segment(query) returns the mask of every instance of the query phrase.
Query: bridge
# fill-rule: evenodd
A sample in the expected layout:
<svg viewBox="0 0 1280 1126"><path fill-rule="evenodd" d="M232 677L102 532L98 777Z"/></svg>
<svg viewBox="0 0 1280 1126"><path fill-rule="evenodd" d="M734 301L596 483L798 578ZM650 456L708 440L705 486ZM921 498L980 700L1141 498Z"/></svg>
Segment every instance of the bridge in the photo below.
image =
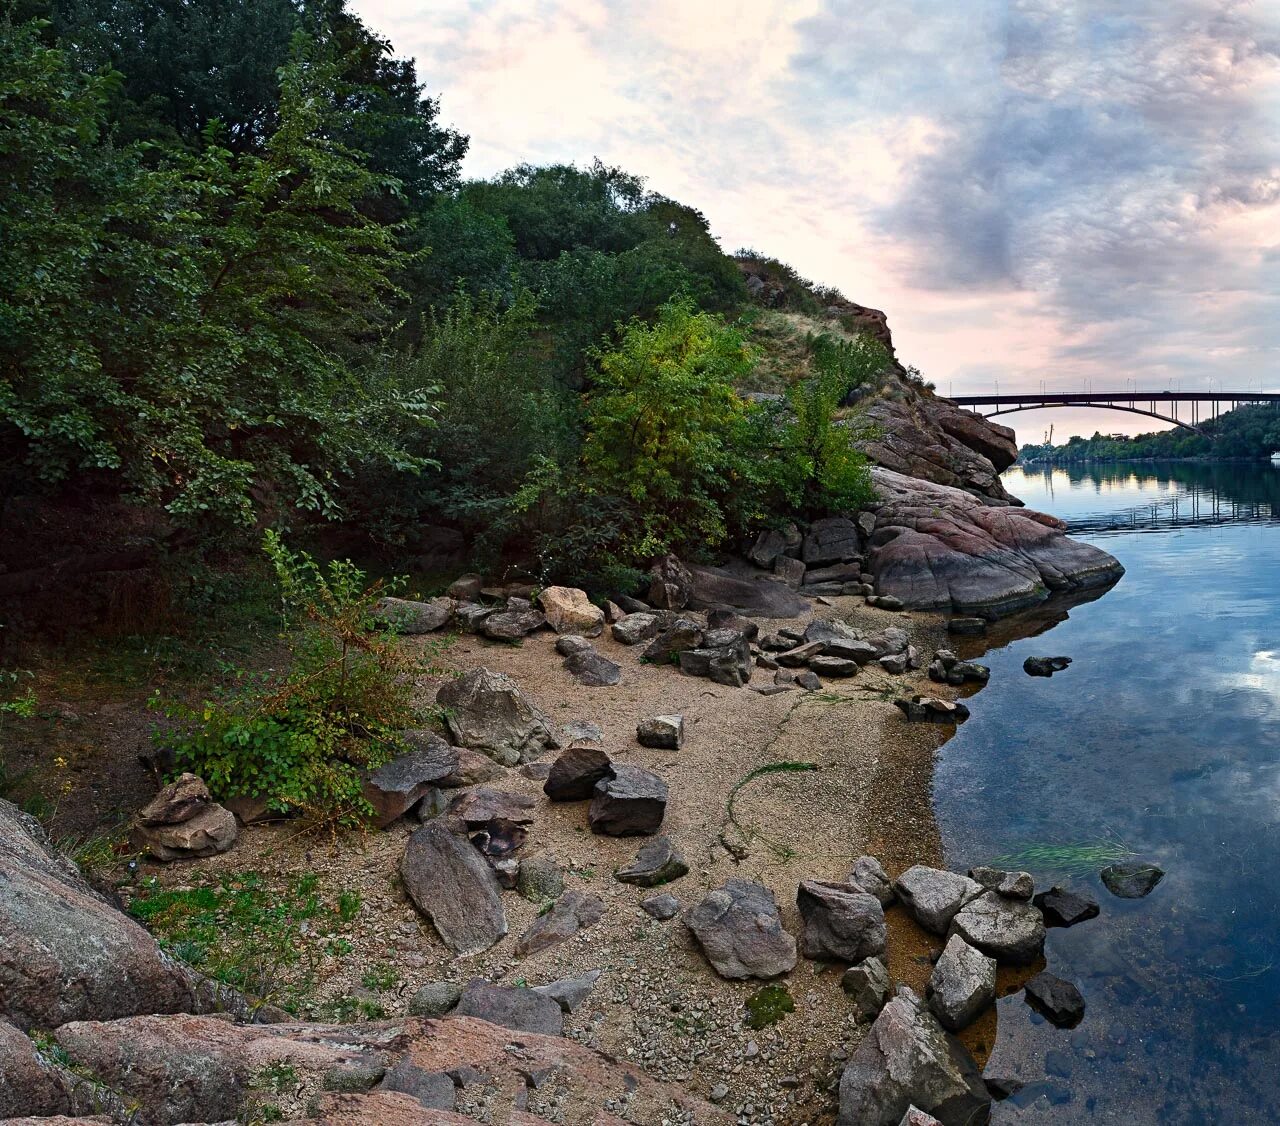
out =
<svg viewBox="0 0 1280 1126"><path fill-rule="evenodd" d="M1123 411L1151 417L1200 433L1202 422L1243 405L1280 404L1280 393L1243 392L1220 392L1144 391L1137 390L1120 392L1040 393L1023 392L1014 394L964 395L951 397L958 405L976 408L998 408L979 411L988 417L1017 412L1050 408L1085 407ZM1181 417L1180 404L1188 404L1189 421Z"/></svg>

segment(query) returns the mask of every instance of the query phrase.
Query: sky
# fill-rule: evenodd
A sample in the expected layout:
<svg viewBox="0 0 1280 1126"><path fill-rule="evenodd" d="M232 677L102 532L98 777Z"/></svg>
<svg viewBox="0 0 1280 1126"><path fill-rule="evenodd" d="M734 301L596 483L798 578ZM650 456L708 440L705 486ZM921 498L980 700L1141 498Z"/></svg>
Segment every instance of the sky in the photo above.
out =
<svg viewBox="0 0 1280 1126"><path fill-rule="evenodd" d="M354 0L353 7L403 55L413 55L428 93L440 98L443 119L472 137L464 174L486 178L516 163L603 161L645 176L649 188L702 210L726 250L751 247L787 261L802 274L887 313L898 354L946 394L1023 390L1207 389L1280 390L1280 0L732 0ZM1159 429L1143 418L1092 410L1055 410L1004 416L1023 441L1040 441L1052 421L1056 436Z"/></svg>

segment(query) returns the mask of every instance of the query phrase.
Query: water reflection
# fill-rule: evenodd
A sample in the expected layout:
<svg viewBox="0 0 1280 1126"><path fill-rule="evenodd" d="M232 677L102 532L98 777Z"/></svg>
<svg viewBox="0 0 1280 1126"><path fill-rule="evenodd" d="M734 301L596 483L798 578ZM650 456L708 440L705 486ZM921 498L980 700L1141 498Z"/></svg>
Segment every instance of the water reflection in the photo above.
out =
<svg viewBox="0 0 1280 1126"><path fill-rule="evenodd" d="M1269 1123L1280 1121L1280 903L1275 880L1280 854L1280 532L1266 519L1180 525L1161 535L1109 531L1104 544L1128 569L1120 583L1100 598L1050 604L997 625L986 641L992 683L971 702L973 717L939 753L933 799L949 865L959 868L1036 849L1040 860L1024 862L1042 886L1055 882L1094 894L1104 908L1101 919L1049 934L1049 968L1079 983L1089 1004L1084 1024L1070 1032L1047 1026L1016 996L1001 1000L999 1041L988 1069L1033 1083L1019 1098L999 1105L996 1122ZM1203 508L1269 504L1280 495L1280 472L1267 466L1142 465L1008 473L1005 483L1030 505L1062 516L1074 525L1177 498L1183 512L1197 494ZM1091 852L1118 845L1159 861L1169 875L1151 896L1138 902L1115 899L1101 886ZM1076 663L1050 680L1030 678L1020 669L1025 656L1062 653ZM1052 865L1043 859L1045 845L1060 850Z"/></svg>

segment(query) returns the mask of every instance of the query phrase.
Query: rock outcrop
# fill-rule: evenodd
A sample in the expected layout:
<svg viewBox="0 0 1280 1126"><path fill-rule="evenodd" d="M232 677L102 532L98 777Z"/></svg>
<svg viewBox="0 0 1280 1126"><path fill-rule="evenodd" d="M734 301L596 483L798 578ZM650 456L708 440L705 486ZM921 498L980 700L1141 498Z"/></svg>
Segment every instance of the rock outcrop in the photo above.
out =
<svg viewBox="0 0 1280 1126"><path fill-rule="evenodd" d="M878 592L897 597L909 608L938 610L992 617L1034 605L1055 592L1102 586L1116 581L1124 572L1119 562L1101 549L1066 537L1063 523L1052 516L1017 507L988 505L961 489L912 478L882 467L873 467L872 476L879 500L872 506L875 522L869 540L868 566Z"/></svg>

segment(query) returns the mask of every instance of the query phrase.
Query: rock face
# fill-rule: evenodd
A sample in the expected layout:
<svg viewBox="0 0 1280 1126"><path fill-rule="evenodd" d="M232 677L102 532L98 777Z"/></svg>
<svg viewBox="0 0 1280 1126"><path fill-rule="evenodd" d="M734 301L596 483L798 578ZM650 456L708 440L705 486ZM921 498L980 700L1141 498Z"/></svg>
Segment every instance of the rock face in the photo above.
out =
<svg viewBox="0 0 1280 1126"><path fill-rule="evenodd" d="M203 1012L227 1006L218 988L166 956L149 933L93 891L76 868L52 848L37 821L0 799L0 1017L23 1029L53 1029L66 1022L91 1018L110 1019L144 1013Z"/></svg>
<svg viewBox="0 0 1280 1126"><path fill-rule="evenodd" d="M953 920L954 931L971 945L999 960L1021 965L1031 964L1042 954L1045 940L1045 925L1039 909L1024 900L1011 899L989 891L984 892L961 907Z"/></svg>
<svg viewBox="0 0 1280 1126"><path fill-rule="evenodd" d="M789 972L796 964L796 942L783 928L773 893L762 885L741 879L728 879L722 887L711 891L686 914L686 921L715 970L724 977L731 979L759 978L769 979Z"/></svg>
<svg viewBox="0 0 1280 1126"><path fill-rule="evenodd" d="M877 898L851 885L812 880L800 882L797 893L797 905L804 922L800 949L805 957L817 960L856 963L884 952L886 936L883 908Z"/></svg>
<svg viewBox="0 0 1280 1126"><path fill-rule="evenodd" d="M862 445L869 458L879 466L913 478L956 488L990 503L1005 505L1014 503L1000 481L999 474L1016 460L1017 452L1013 431L955 406L946 399L912 393L902 400L879 400L866 410L866 418L877 426L878 436Z"/></svg>
<svg viewBox="0 0 1280 1126"><path fill-rule="evenodd" d="M979 895L983 889L975 881L951 872L917 865L900 875L894 883L894 888L907 910L923 928L937 934L944 934L963 905Z"/></svg>
<svg viewBox="0 0 1280 1126"><path fill-rule="evenodd" d="M611 776L600 779L595 785L588 817L593 832L614 836L638 835L655 832L660 826L665 815L669 786L653 772L635 766L614 764Z"/></svg>
<svg viewBox="0 0 1280 1126"><path fill-rule="evenodd" d="M559 744L546 717L532 705L514 680L505 674L479 667L439 688L436 701L446 710L446 721L453 736L463 746L483 752L504 765L511 766L533 759L546 748L555 748Z"/></svg>
<svg viewBox="0 0 1280 1126"><path fill-rule="evenodd" d="M553 905L550 910L538 916L516 943L516 954L526 956L562 942L574 936L577 932L595 924L603 916L604 904L600 897L575 890L564 893Z"/></svg>
<svg viewBox="0 0 1280 1126"><path fill-rule="evenodd" d="M928 1112L946 1126L980 1126L989 1120L991 1100L972 1056L960 1042L947 1033L910 990L900 986L897 996L885 1006L844 1070L840 1083L840 1107L836 1126L897 1126L912 1105Z"/></svg>
<svg viewBox="0 0 1280 1126"><path fill-rule="evenodd" d="M462 832L460 824L439 817L415 831L407 844L400 868L405 889L416 906L431 919L441 938L449 948L461 955L475 954L487 949L507 934L507 922L501 901L498 881L488 863Z"/></svg>
<svg viewBox="0 0 1280 1126"><path fill-rule="evenodd" d="M1081 589L1113 583L1124 571L1113 557L1093 546L1068 539L1062 522L1051 516L1008 506L992 506L959 489L911 478L884 468L874 467L871 473L879 498L867 562L878 592L898 597L909 608L946 610L991 617L1034 605L1054 591Z"/></svg>
<svg viewBox="0 0 1280 1126"><path fill-rule="evenodd" d="M953 933L935 966L928 985L927 998L930 1009L948 1031L957 1032L971 1024L995 999L997 962L967 943L958 935Z"/></svg>
<svg viewBox="0 0 1280 1126"><path fill-rule="evenodd" d="M605 623L604 611L592 603L585 592L576 588L553 586L543 590L538 599L548 623L557 634L577 634L587 638L599 636L603 632Z"/></svg>
<svg viewBox="0 0 1280 1126"><path fill-rule="evenodd" d="M0 1118L7 1122L21 1115L42 1116L67 1115L73 1114L78 1109L91 1110L93 1101L88 1092L77 1095L77 1086L84 1086L74 1074L42 1057L37 1051L34 1043L24 1034L7 1022L0 1020Z"/></svg>

